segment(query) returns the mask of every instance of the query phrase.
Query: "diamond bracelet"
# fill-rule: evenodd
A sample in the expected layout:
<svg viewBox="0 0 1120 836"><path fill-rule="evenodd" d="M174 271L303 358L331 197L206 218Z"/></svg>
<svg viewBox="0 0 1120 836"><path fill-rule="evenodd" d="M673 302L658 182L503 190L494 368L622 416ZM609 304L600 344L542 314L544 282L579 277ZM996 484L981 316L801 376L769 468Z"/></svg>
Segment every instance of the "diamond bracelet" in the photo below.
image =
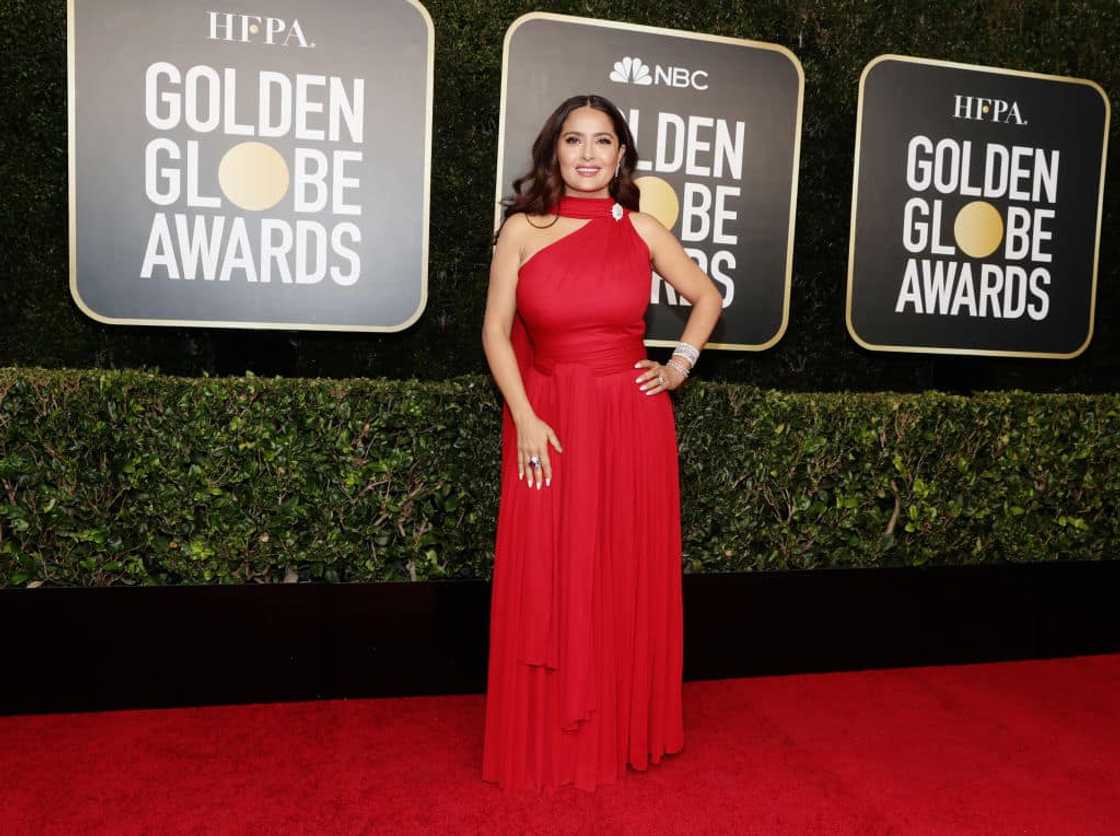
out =
<svg viewBox="0 0 1120 836"><path fill-rule="evenodd" d="M674 356L679 355L683 356L688 362L690 366L694 366L699 356L699 350L695 347L681 340L673 353Z"/></svg>

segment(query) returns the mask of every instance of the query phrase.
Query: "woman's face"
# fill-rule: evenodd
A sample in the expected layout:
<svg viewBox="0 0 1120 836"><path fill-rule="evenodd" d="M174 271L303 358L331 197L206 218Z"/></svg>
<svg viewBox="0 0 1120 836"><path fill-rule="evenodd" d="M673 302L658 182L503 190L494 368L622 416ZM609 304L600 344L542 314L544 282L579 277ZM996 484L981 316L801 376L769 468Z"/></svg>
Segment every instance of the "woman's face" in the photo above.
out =
<svg viewBox="0 0 1120 836"><path fill-rule="evenodd" d="M608 115L587 105L570 112L562 127L557 145L556 154L566 193L584 197L609 197L608 187L625 150L625 146L621 146Z"/></svg>

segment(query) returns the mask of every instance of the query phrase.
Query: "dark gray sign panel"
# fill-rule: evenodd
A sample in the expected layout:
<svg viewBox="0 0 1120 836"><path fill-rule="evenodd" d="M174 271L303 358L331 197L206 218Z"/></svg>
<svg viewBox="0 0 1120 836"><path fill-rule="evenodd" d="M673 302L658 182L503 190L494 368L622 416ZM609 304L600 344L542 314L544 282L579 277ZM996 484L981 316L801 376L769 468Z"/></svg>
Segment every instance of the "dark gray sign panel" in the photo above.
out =
<svg viewBox="0 0 1120 836"><path fill-rule="evenodd" d="M68 0L70 287L75 302L90 318L113 324L397 332L413 323L426 305L433 47L431 16L416 0L333 0L318 5L276 0L264 7L215 5L194 0L158 4L140 0Z"/></svg>
<svg viewBox="0 0 1120 836"><path fill-rule="evenodd" d="M1090 80L884 54L870 61L861 74L853 183L846 318L850 336L864 348L889 351L1059 358L1074 358L1086 349L1092 337L1110 104L1104 91Z"/></svg>
<svg viewBox="0 0 1120 836"><path fill-rule="evenodd" d="M801 64L792 52L776 44L617 22L532 12L516 19L507 32L504 45L496 200L512 193L512 181L530 167L530 147L548 115L566 98L583 92L600 94L617 104L633 133L640 160L635 179L641 191L641 210L655 216L680 239L688 254L722 291L725 309L706 348L762 350L776 343L787 328L804 78ZM675 347L689 310L689 302L653 272L645 344ZM495 206L495 226L501 220L501 206Z"/></svg>

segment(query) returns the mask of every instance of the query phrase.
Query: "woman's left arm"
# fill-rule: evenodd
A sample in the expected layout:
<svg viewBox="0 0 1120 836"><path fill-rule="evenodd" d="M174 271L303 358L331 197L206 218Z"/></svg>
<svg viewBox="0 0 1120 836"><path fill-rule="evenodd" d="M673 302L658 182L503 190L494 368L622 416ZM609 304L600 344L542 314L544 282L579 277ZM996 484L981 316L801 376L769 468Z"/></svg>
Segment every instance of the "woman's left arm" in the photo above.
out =
<svg viewBox="0 0 1120 836"><path fill-rule="evenodd" d="M691 303L692 309L680 340L698 349L703 348L721 315L723 302L721 293L713 282L686 253L678 239L653 216L643 212L632 212L630 217L635 229L646 243L650 251L653 269ZM668 371L664 374L670 384L663 388L671 389L683 383L683 375L672 366L661 366L654 361L642 361L650 370L639 378L645 390L645 380L654 380L651 392L660 388L656 381L657 368Z"/></svg>

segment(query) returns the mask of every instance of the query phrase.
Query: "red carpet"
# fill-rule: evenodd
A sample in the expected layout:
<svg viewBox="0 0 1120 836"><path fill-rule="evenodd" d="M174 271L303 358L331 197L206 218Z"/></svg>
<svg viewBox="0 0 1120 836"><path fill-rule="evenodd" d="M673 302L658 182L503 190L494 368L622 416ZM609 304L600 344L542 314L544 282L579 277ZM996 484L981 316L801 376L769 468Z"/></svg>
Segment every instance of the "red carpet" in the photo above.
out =
<svg viewBox="0 0 1120 836"><path fill-rule="evenodd" d="M480 780L484 702L480 695L0 717L0 829L4 834L153 833L442 833L1028 834L1111 834L1120 831L1120 654L1051 660L684 683L686 749L642 774L631 771L622 783L590 793L567 787L553 795L507 794Z"/></svg>

